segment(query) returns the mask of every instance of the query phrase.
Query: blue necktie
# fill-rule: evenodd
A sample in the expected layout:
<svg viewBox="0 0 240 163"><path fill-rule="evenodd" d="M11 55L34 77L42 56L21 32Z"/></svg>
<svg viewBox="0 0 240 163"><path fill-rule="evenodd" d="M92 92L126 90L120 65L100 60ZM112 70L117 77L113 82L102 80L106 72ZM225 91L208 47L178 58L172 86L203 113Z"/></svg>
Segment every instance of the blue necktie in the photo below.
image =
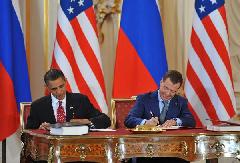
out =
<svg viewBox="0 0 240 163"><path fill-rule="evenodd" d="M168 110L168 101L162 101L164 105L164 107L162 109L159 120L160 120L160 124L163 124L166 116L166 114Z"/></svg>

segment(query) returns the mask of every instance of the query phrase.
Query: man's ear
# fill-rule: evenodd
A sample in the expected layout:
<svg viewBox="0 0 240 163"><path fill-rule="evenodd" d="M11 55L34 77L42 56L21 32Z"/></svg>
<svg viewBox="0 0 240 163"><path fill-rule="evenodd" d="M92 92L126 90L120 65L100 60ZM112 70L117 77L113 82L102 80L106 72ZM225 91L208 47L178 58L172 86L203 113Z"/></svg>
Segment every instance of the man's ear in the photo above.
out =
<svg viewBox="0 0 240 163"><path fill-rule="evenodd" d="M44 85L45 89L49 89L46 83Z"/></svg>

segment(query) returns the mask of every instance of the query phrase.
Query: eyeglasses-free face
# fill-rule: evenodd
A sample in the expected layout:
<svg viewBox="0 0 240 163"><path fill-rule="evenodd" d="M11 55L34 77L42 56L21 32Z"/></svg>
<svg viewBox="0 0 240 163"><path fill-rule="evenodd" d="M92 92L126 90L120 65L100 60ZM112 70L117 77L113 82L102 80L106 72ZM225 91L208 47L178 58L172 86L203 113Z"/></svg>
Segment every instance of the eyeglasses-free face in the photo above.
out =
<svg viewBox="0 0 240 163"><path fill-rule="evenodd" d="M170 79L171 78L167 78L165 81L161 80L160 85L160 95L163 100L169 100L173 97L174 97L180 87L180 83L173 84Z"/></svg>
<svg viewBox="0 0 240 163"><path fill-rule="evenodd" d="M65 96L66 92L66 80L64 80L64 79L60 77L60 78L57 79L52 81L49 81L47 85L48 90L52 93L53 96L59 100L63 100Z"/></svg>

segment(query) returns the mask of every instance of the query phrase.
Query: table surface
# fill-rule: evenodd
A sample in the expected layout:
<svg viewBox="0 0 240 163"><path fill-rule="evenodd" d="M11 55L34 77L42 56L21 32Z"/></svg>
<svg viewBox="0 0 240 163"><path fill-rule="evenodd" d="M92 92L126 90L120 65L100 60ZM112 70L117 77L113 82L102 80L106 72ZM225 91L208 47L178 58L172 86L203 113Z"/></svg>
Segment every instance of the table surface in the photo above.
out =
<svg viewBox="0 0 240 163"><path fill-rule="evenodd" d="M68 161L84 160L88 161L111 162L117 162L121 159L135 157L170 157L174 156L191 161L203 159L210 159L222 157L238 157L240 154L240 132L223 132L209 131L204 128L179 128L181 129L169 130L156 133L146 133L137 134L127 129L117 129L116 131L96 132L90 132L86 135L74 136L68 136L50 135L48 131L40 130L24 130L23 132L25 135L26 139L24 139L24 155L30 155L37 160L42 159Z"/></svg>
<svg viewBox="0 0 240 163"><path fill-rule="evenodd" d="M32 135L36 135L40 137L45 137L50 139L53 138L53 139L58 137L59 139L60 137L67 138L74 138L74 137L78 138L82 137L83 138L97 138L110 137L114 138L123 137L145 137L146 135L162 137L171 136L180 136L178 137L185 136L197 136L201 135L212 136L231 135L239 135L240 137L240 132L228 131L225 132L221 131L222 132L216 131L211 131L207 130L204 128L181 128L179 129L171 129L163 131L158 132L152 131L154 132L144 132L136 133L131 131L131 129L118 129L114 131L90 131L88 134L84 135L69 136L63 135L65 136L57 135L52 135L48 132L50 131L41 130L37 129L38 130L25 130L24 132Z"/></svg>

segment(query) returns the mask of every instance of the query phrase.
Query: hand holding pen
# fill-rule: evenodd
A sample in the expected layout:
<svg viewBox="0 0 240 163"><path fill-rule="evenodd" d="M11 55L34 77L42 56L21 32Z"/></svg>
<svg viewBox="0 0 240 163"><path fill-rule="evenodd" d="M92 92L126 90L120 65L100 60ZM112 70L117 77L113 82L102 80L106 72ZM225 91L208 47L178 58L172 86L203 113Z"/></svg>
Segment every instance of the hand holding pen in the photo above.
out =
<svg viewBox="0 0 240 163"><path fill-rule="evenodd" d="M151 111L150 110L151 118L152 119L146 120L145 125L152 125L157 126L159 123L158 117L154 116L153 112Z"/></svg>
<svg viewBox="0 0 240 163"><path fill-rule="evenodd" d="M151 117L155 117L152 111L150 111Z"/></svg>

